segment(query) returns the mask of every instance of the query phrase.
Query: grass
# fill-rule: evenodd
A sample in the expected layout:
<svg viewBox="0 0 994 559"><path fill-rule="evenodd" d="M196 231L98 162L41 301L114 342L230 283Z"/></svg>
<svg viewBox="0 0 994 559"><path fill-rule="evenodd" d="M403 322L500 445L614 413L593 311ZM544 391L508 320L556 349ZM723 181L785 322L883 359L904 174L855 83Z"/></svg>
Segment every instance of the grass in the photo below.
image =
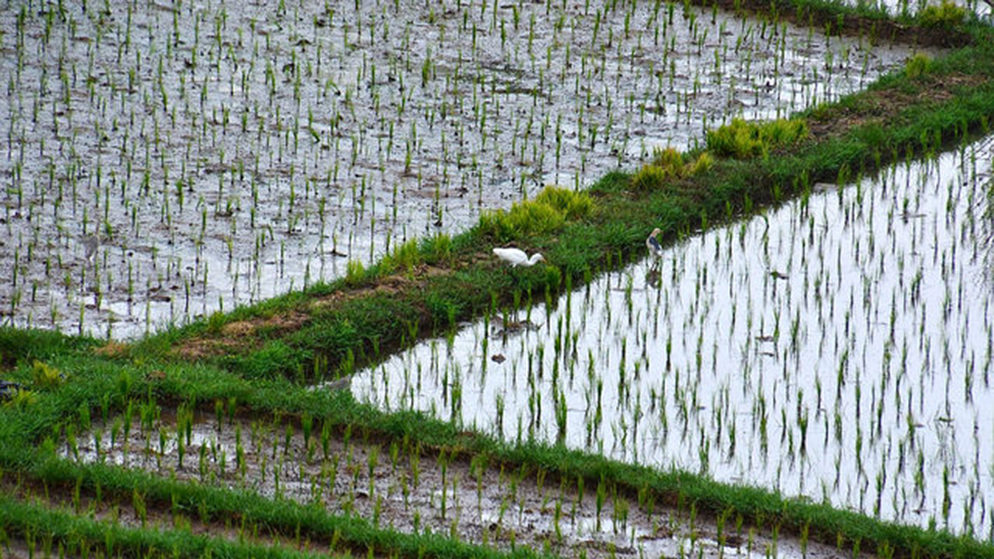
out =
<svg viewBox="0 0 994 559"><path fill-rule="evenodd" d="M499 242L506 242L520 239L525 240L530 236L553 233L559 230L569 221L574 221L589 215L594 203L588 194L555 187L546 187L533 199L514 203L509 211L499 210L485 212L481 217L477 227L481 234L492 238Z"/></svg>
<svg viewBox="0 0 994 559"><path fill-rule="evenodd" d="M731 123L707 132L705 139L707 149L714 154L742 159L758 156L768 157L771 152L795 144L808 136L809 132L806 122L801 119L778 119L774 121L757 123L735 118Z"/></svg>
<svg viewBox="0 0 994 559"><path fill-rule="evenodd" d="M659 226L670 241L697 228L751 214L761 206L806 193L815 181L843 182L904 158L923 157L987 131L994 112L994 56L987 31L961 24L950 32L953 39L972 35L975 44L881 80L866 91L795 116L802 124L778 125L782 134L763 135L754 124L735 124L715 140L730 157L712 156L692 173L682 170L705 157L700 153L662 155L645 177L612 172L585 194L557 190L488 217L467 233L401 245L380 263L366 268L356 264L342 281L319 285L158 335L133 346L97 353L98 341L42 332L4 329L0 333L0 364L4 377L27 384L34 398L0 406L0 462L4 480L19 479L61 492L77 486L95 498L130 499L137 490L147 502L191 513L201 507L208 519L236 515L288 539L302 534L344 542L338 549L400 555L497 556L496 552L432 535L408 535L371 527L367 521L289 503L98 465L81 465L54 458L55 445L70 431L82 432L95 419L108 420L138 401L173 407L182 402L210 412L220 402L243 414L319 417L343 437L346 432L387 441L414 440L460 457L548 472L549 477L594 487L607 480L615 490L714 515L731 514L760 529L799 534L824 542L910 557L994 557L991 545L939 531L898 526L824 505L789 499L759 488L730 486L687 473L656 471L554 446L530 444L514 446L413 413L384 414L346 395L307 390L306 383L348 374L424 337L448 331L460 321L537 300L588 281L594 275L642 255L645 232ZM190 536L184 531L134 530L4 497L0 502L4 537L32 540L40 533L68 549L92 549L133 554L297 555L295 551ZM486 255L490 246L509 241L544 252L551 268L528 269L514 279ZM797 2L793 17L833 13L827 4Z"/></svg>
<svg viewBox="0 0 994 559"><path fill-rule="evenodd" d="M693 176L707 171L714 164L714 156L709 151L699 152L693 160L688 156L679 152L673 148L656 149L650 162L635 173L630 180L630 188L637 192L645 192L662 188L673 180Z"/></svg>
<svg viewBox="0 0 994 559"><path fill-rule="evenodd" d="M968 11L964 8L959 6L950 0L942 0L940 4L936 5L934 4L926 6L917 16L918 21L924 26L951 29L962 22L966 17Z"/></svg>
<svg viewBox="0 0 994 559"><path fill-rule="evenodd" d="M524 548L511 554L482 549L457 542L442 536L429 534L410 536L391 531L374 529L364 520L352 517L333 517L311 507L306 508L287 503L282 504L251 496L221 495L215 490L199 490L177 483L172 487L146 486L139 480L118 477L103 486L111 499L118 488L114 482L130 482L133 491L140 491L145 501L151 503L158 498L165 498L172 506L191 509L210 519L219 514L252 519L251 529L259 536L239 541L193 534L182 526L172 530L128 528L112 522L100 521L81 515L0 497L0 518L8 534L24 534L26 540L37 546L39 553L47 548L52 552L59 550L83 557L97 549L143 557L188 556L263 557L327 557L320 547L327 546L339 553L351 552L357 555L381 553L406 557L429 556L464 557L537 557L541 556ZM284 544L260 545L253 541L267 535ZM311 536L306 543L299 538L301 533ZM157 495L160 490L171 491L165 495ZM105 481L96 473L97 483Z"/></svg>
<svg viewBox="0 0 994 559"><path fill-rule="evenodd" d="M116 379L108 378L105 362L84 353L63 355L58 364L79 370L79 380L47 394L24 414L7 406L1 407L0 458L7 482L29 483L63 495L78 491L98 500L131 502L138 493L146 506L175 511L211 524L229 518L257 533L276 535L285 541L327 542L331 533L339 548L411 556L427 553L455 556L497 556L492 552L428 534L408 535L371 527L363 518L333 516L322 509L207 485L193 484L102 464L78 464L55 457L52 437L75 424L95 420L118 413L130 402L149 398L166 406L188 401L194 407L213 409L215 402L234 403L233 413L287 418L299 428L310 418L319 418L338 437L418 445L424 452L444 450L451 460L470 460L520 471L522 476L540 473L552 487L561 482L596 487L606 481L612 492L704 514L732 514L758 530L777 530L782 534L807 532L812 540L850 546L859 541L864 549L893 549L901 556L942 557L994 557L994 547L942 532L899 526L820 504L785 498L759 488L727 485L685 472L668 472L611 461L600 456L541 444L510 445L478 433L462 432L454 425L409 412L387 414L354 401L347 392L319 392L278 382L246 380L214 368L178 365L159 372L151 367L125 368ZM43 507L4 499L1 509L8 535L46 534L67 547L113 541L115 546L139 554L161 549L160 534L111 526L76 515L48 511ZM184 544L195 546L228 545L208 538ZM43 441L38 450L30 450L37 440ZM514 556L532 556L521 549Z"/></svg>
<svg viewBox="0 0 994 559"><path fill-rule="evenodd" d="M985 76L994 75L994 59L985 45L966 48L931 62L925 73L892 74L866 91L843 98L838 103L816 107L796 117L794 124L780 123L762 140L759 125L732 124L743 145L766 147L768 153L780 138L792 138L795 146L761 158L713 157L713 162L692 176L659 176L654 179L667 187L644 190L633 176L623 173L608 174L588 191L593 204L583 214L557 209L540 199L518 204L510 212L489 214L476 227L447 241L445 268L422 267L396 279L393 258L330 284L320 285L223 316L221 323L246 322L248 329L236 329L237 336L218 334L220 323L209 329L202 323L154 337L135 346L137 353L212 360L248 374L278 374L301 380L323 379L372 363L421 337L440 334L460 321L490 313L516 301L537 300L643 254L645 232L660 226L663 239L676 239L702 226L750 214L763 204L778 203L808 191L815 182L841 183L908 157L923 157L987 131L987 124L994 116L994 88ZM486 252L513 239L515 243L543 253L557 273L548 274L538 266L512 278ZM273 317L298 312L302 320L284 329L264 327ZM409 262L439 263L432 244L423 244ZM684 159L700 161L704 154L688 154ZM953 83L947 90L936 89L948 81Z"/></svg>

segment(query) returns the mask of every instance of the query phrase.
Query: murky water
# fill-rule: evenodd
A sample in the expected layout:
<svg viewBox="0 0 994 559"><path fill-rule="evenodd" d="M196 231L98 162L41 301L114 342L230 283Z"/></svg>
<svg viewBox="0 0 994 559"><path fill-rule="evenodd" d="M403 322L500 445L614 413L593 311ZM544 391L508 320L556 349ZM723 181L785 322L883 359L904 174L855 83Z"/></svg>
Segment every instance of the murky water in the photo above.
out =
<svg viewBox="0 0 994 559"><path fill-rule="evenodd" d="M0 268L11 272L0 285L2 322L124 338L343 275L348 258L369 264L401 240L466 229L484 208L505 207L550 183L583 188L614 167L632 168L657 146L685 148L703 137L703 130L733 116L773 117L857 90L910 57L907 47L869 46L859 38L825 38L816 32L665 3L587 2L273 2L197 0L177 4L134 0L124 3L78 3L9 5L0 11L0 80L6 86L0 100L3 118Z"/></svg>
<svg viewBox="0 0 994 559"><path fill-rule="evenodd" d="M430 341L352 379L353 392L385 409L422 409L512 439L557 440L622 460L701 472L722 481L749 483L902 522L974 533L980 539L994 538L994 407L994 264L988 204L994 137L923 163L905 164L841 189L821 184L807 201L797 200L757 218L723 227L670 247L661 261L645 261L608 275L558 301L554 308L536 307L508 318L538 326L506 332L500 316L465 328L451 339Z"/></svg>
<svg viewBox="0 0 994 559"><path fill-rule="evenodd" d="M474 544L506 550L518 546L549 550L563 557L661 557L821 559L853 557L851 550L744 527L731 519L722 522L645 500L644 505L604 484L587 488L572 479L558 480L544 472L464 460L397 441L388 446L338 436L316 426L305 435L300 429L278 421L202 418L181 410L177 417L133 419L127 431L122 416L66 442L60 451L63 457L149 471L180 479L255 491L262 495L322 506L337 514L357 514L375 525L405 532L447 534Z"/></svg>
<svg viewBox="0 0 994 559"><path fill-rule="evenodd" d="M892 15L903 15L912 16L928 6L939 6L942 1L916 0L841 0L844 4L852 6L862 6L878 8L883 10ZM990 20L992 12L992 5L983 0L953 0L953 3L967 10L967 17L971 13L975 14L982 19Z"/></svg>

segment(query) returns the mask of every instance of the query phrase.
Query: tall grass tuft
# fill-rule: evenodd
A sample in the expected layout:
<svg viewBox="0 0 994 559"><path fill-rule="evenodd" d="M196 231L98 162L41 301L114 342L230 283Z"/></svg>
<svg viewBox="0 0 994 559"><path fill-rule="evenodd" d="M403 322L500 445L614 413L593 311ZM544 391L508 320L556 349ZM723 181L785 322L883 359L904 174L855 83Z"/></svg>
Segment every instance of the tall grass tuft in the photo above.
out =
<svg viewBox="0 0 994 559"><path fill-rule="evenodd" d="M32 366L32 378L35 386L44 388L53 387L61 383L65 379L65 375L57 368L41 361L35 360Z"/></svg>
<svg viewBox="0 0 994 559"><path fill-rule="evenodd" d="M388 255L384 256L381 266L384 269L391 270L396 269L408 272L412 271L414 266L421 261L421 257L418 247L418 239L411 239L397 246Z"/></svg>
<svg viewBox="0 0 994 559"><path fill-rule="evenodd" d="M534 203L541 204L545 204L563 213L565 218L572 220L581 218L588 215L593 206L593 202L588 194L554 186L548 186L539 193L534 199Z"/></svg>
<svg viewBox="0 0 994 559"><path fill-rule="evenodd" d="M807 137L810 131L804 119L781 119L765 122L750 122L736 117L728 124L706 133L706 145L708 150L716 155L729 156L741 159L762 155L766 156L772 151L795 143Z"/></svg>
<svg viewBox="0 0 994 559"><path fill-rule="evenodd" d="M632 176L631 183L633 190L644 192L652 191L660 188L673 177L666 169L653 165L647 165L643 167Z"/></svg>
<svg viewBox="0 0 994 559"><path fill-rule="evenodd" d="M631 185L635 191L646 192L658 189L670 179L689 177L705 171L711 167L714 160L712 155L706 152L701 152L693 161L688 161L686 155L673 148L656 149L651 162L633 175Z"/></svg>
<svg viewBox="0 0 994 559"><path fill-rule="evenodd" d="M939 5L931 5L927 6L918 13L917 19L923 26L930 27L949 29L963 22L966 15L966 9L959 6L951 0L942 0Z"/></svg>
<svg viewBox="0 0 994 559"><path fill-rule="evenodd" d="M488 233L502 241L551 232L560 228L569 220L579 219L589 214L593 207L593 201L587 193L568 190L552 186L548 186L533 199L515 203L509 211L499 210L486 212L481 215L478 226L481 232Z"/></svg>
<svg viewBox="0 0 994 559"><path fill-rule="evenodd" d="M905 74L912 79L920 77L925 74L930 70L932 63L931 58L927 55L923 53L916 53L913 57L909 58L905 66Z"/></svg>
<svg viewBox="0 0 994 559"><path fill-rule="evenodd" d="M365 268L361 262L355 259L351 259L347 262L346 269L345 281L347 285L354 286L358 285L366 276L366 272Z"/></svg>

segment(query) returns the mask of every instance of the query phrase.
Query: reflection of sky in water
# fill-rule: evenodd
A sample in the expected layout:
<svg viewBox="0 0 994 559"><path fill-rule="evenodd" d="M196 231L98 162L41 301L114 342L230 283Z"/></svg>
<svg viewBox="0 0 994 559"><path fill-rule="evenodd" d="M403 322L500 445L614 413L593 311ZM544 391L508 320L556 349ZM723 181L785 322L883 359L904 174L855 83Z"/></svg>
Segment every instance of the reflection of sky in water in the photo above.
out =
<svg viewBox="0 0 994 559"><path fill-rule="evenodd" d="M260 299L344 274L348 257L368 264L399 242L432 234L466 230L485 208L505 207L549 183L582 188L617 166L631 168L656 146L684 148L703 137L703 129L738 114L751 119L778 116L861 88L908 58L911 50L850 38L822 38L817 30L767 24L677 4L629 3L542 3L404 2L335 3L330 16L322 3L230 2L137 4L129 14L98 14L103 5L69 3L46 31L46 11L25 10L25 33L6 32L0 40L0 78L18 93L0 97L8 144L0 156L0 171L11 180L0 196L4 209L0 269L18 268L17 281L0 283L0 309L15 323L133 337L152 327ZM88 260L82 237L109 228L114 232ZM0 29L16 30L19 10L0 10Z"/></svg>
<svg viewBox="0 0 994 559"><path fill-rule="evenodd" d="M918 12L926 6L937 6L941 4L941 0L841 0L842 4L854 6L863 6L879 8L893 15L912 15ZM984 0L953 0L955 4L983 18L989 17L991 13L991 5Z"/></svg>
<svg viewBox="0 0 994 559"><path fill-rule="evenodd" d="M849 558L852 552L827 544L789 538L777 539L764 530L756 534L747 526L741 531L730 523L721 532L713 519L696 517L669 507L639 507L634 495L606 495L602 511L597 505L596 487L587 486L581 495L573 482L562 485L545 482L545 475L492 465L479 468L461 460L440 460L434 452L419 453L415 462L413 449L399 448L396 457L375 441L305 436L301 429L287 431L285 422L231 417L218 424L216 417L196 416L186 410L176 414L186 421L170 417L145 423L136 416L126 431L121 416L59 446L61 458L144 470L181 481L252 491L268 498L293 500L310 507L320 502L329 512L379 520L380 525L402 532L458 533L462 541L507 550L511 545L507 534L514 533L515 546L536 549L552 544L549 550L561 557L587 556L593 559L623 557L722 559L727 558L758 559ZM4 557L28 557L8 552ZM719 545L719 532L727 538Z"/></svg>
<svg viewBox="0 0 994 559"><path fill-rule="evenodd" d="M502 336L498 319L465 328L452 339L427 342L353 379L353 391L383 407L423 409L513 439L532 437L553 442L562 426L567 444L629 461L703 472L719 480L751 483L923 526L933 517L942 527L944 494L949 494L948 526L959 533L970 526L985 537L991 530L994 460L992 288L984 269L983 215L994 145L989 139L928 162L905 165L840 190L831 187L762 216L692 237L668 249L657 271L652 262L642 261L561 298L552 310L540 306L513 316L539 326Z"/></svg>

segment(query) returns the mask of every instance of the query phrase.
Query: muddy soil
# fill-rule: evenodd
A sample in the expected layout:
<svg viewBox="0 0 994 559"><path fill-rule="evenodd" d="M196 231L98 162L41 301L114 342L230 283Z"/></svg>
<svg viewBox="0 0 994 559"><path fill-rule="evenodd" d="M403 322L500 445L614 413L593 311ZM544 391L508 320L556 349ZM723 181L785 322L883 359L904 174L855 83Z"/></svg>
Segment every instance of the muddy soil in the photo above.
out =
<svg viewBox="0 0 994 559"><path fill-rule="evenodd" d="M444 451L420 448L398 442L387 444L349 439L316 429L305 438L303 431L287 423L264 420L218 420L181 411L179 422L164 416L144 426L137 419L125 438L122 419L80 435L61 450L66 459L97 461L228 487L253 490L267 497L289 498L302 503L320 503L334 514L357 514L379 525L405 532L431 532L450 535L466 542L505 549L521 546L550 550L563 556L614 557L851 557L851 551L766 533L736 523L732 518L725 522L648 501L642 504L609 486L579 487L576 480L556 479L550 474L450 456Z"/></svg>
<svg viewBox="0 0 994 559"><path fill-rule="evenodd" d="M792 496L802 496L893 522L991 538L994 489L994 446L984 427L994 425L994 361L975 357L991 354L994 273L989 202L984 198L994 180L994 135L923 161L897 164L841 189L833 184L816 184L811 197L786 203L753 219L718 227L669 247L662 258L637 262L601 277L549 304L517 311L508 318L538 326L507 333L496 318L480 319L447 337L426 340L352 376L349 387L357 399L387 411L420 411L505 441L537 439L631 463L699 472L729 484L751 483Z"/></svg>
<svg viewBox="0 0 994 559"><path fill-rule="evenodd" d="M319 2L200 1L173 4L152 2L43 4L0 10L0 80L8 86L0 104L5 123L0 168L7 186L0 194L0 269L13 271L0 288L2 322L126 339L342 275L350 259L367 265L404 240L465 230L487 209L504 208L550 184L584 188L612 168L632 168L659 146L686 148L703 139L704 130L736 116L768 119L857 90L911 57L913 48L871 44L862 38L825 37L811 30L677 4L631 3L361 2L326 7Z"/></svg>

